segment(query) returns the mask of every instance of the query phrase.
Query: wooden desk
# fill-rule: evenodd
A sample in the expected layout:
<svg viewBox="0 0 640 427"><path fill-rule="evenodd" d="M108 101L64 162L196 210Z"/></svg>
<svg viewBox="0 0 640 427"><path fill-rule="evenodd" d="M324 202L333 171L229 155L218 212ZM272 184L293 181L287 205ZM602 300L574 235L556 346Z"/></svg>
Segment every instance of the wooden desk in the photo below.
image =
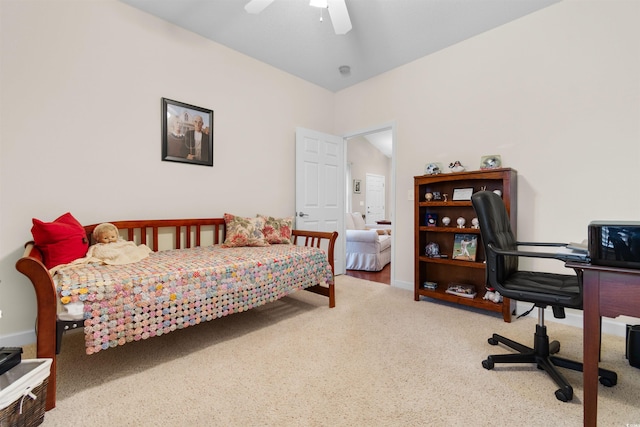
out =
<svg viewBox="0 0 640 427"><path fill-rule="evenodd" d="M583 270L583 337L584 353L583 357L584 369L583 373L584 383L584 400L583 404L584 426L597 426L597 421L598 366L599 358L600 329L600 316L613 318L622 315L640 317L640 270L600 266L575 262L569 262L565 265L570 268Z"/></svg>

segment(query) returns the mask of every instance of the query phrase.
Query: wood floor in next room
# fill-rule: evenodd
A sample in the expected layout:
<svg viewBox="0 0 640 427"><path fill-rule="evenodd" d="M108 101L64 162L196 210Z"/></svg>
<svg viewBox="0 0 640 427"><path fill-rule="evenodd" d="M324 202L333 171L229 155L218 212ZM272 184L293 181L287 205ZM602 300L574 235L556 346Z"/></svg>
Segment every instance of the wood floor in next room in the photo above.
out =
<svg viewBox="0 0 640 427"><path fill-rule="evenodd" d="M389 262L382 270L378 272L374 272L354 270L346 270L346 275L362 279L385 284L390 285L390 275L391 265Z"/></svg>

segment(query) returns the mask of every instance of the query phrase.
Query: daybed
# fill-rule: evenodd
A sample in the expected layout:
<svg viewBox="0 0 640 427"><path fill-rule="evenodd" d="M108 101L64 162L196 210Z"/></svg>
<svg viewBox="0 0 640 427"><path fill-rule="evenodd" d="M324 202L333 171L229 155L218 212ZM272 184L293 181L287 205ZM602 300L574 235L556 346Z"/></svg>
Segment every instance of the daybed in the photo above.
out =
<svg viewBox="0 0 640 427"><path fill-rule="evenodd" d="M391 232L390 228L379 226L375 228L366 225L362 215L357 212L345 214L346 258L346 269L351 270L378 271L382 270L391 260Z"/></svg>
<svg viewBox="0 0 640 427"><path fill-rule="evenodd" d="M48 384L46 410L55 408L56 390L56 355L60 349L60 341L65 330L84 326L86 353L90 354L133 341L160 335L234 313L245 311L283 297L299 289L304 289L329 297L329 307L335 307L333 252L338 232L322 232L291 230L291 244L276 244L263 247L223 247L225 232L225 218L149 220L112 222L126 240L147 246L153 251L143 260L127 265L103 265L91 263L68 266L52 275L45 265L45 249L30 242L26 244L24 256L17 261L16 268L30 279L35 289L37 301L37 358L53 358ZM80 320L60 320L60 302L63 295L83 302L83 313ZM89 242L96 224L83 227Z"/></svg>

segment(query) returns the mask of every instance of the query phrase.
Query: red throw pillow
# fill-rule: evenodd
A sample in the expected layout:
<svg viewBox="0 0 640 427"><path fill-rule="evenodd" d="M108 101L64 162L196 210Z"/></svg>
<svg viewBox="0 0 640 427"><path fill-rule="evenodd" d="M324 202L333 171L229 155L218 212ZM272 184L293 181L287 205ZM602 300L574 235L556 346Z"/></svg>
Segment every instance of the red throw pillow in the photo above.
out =
<svg viewBox="0 0 640 427"><path fill-rule="evenodd" d="M35 245L42 251L45 266L49 269L61 264L65 264L73 261L86 255L89 245L84 228L71 214L67 212L52 222L49 223L41 221L35 218L32 219L33 225L31 230L34 240Z"/></svg>

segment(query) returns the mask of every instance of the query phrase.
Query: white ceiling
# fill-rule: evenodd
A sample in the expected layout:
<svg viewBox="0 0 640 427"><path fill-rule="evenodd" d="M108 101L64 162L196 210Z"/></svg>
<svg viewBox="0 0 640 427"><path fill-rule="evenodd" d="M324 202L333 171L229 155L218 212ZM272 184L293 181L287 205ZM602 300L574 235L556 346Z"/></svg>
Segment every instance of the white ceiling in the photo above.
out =
<svg viewBox="0 0 640 427"><path fill-rule="evenodd" d="M248 0L119 0L130 5L329 90L335 92L494 28L555 3L561 0L345 0L353 28L346 35L335 35L328 13L324 11L324 21L320 22L320 9L309 6L309 0L276 0L258 15L249 14L243 9ZM343 65L351 66L351 72L348 76L341 75L337 68Z"/></svg>
<svg viewBox="0 0 640 427"><path fill-rule="evenodd" d="M365 135L364 138L375 147L384 155L389 158L392 158L392 148L393 144L392 131L387 129L386 131L382 131Z"/></svg>

